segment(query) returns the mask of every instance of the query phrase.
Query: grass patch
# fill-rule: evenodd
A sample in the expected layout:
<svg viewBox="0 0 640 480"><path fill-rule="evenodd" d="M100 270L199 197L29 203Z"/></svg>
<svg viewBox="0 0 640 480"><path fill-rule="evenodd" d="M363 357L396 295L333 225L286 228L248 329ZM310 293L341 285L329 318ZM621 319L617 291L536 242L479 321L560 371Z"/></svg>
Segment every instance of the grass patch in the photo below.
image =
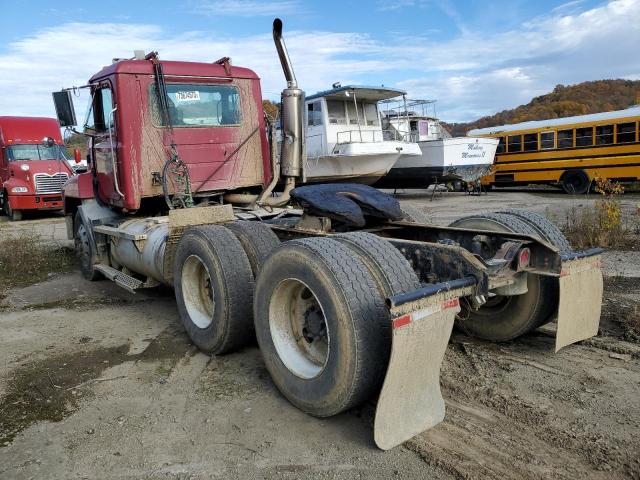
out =
<svg viewBox="0 0 640 480"><path fill-rule="evenodd" d="M70 271L75 267L75 261L73 251L66 248L52 246L44 244L36 234L21 233L14 235L0 235L0 296L4 296L9 289L26 286L43 281L52 273L58 273Z"/></svg>
<svg viewBox="0 0 640 480"><path fill-rule="evenodd" d="M563 228L564 233L574 248L581 249L596 247L605 247L624 250L637 248L640 234L640 220L629 217L624 218L619 198L624 191L620 184L603 179L598 179L596 189L600 196L593 205L573 207L567 213Z"/></svg>

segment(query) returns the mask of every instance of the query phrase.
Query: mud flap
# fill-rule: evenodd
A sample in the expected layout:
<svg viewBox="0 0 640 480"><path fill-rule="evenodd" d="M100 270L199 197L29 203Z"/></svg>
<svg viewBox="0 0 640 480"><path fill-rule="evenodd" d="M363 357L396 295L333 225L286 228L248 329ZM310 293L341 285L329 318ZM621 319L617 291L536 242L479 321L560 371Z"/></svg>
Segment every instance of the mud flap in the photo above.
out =
<svg viewBox="0 0 640 480"><path fill-rule="evenodd" d="M469 287L450 289L451 284L440 284L429 288L430 292L415 300L398 304L391 301L390 307L392 322L392 348L389 364L377 405L374 426L374 439L377 446L383 450L387 450L438 424L444 419L445 407L440 388L439 377L441 364L451 335L455 316L460 310L459 297L469 295L474 289ZM467 283L476 283L472 278Z"/></svg>
<svg viewBox="0 0 640 480"><path fill-rule="evenodd" d="M555 352L559 350L565 346L597 335L601 311L603 291L603 279L601 269L601 255L586 257L563 261L559 282L559 302Z"/></svg>

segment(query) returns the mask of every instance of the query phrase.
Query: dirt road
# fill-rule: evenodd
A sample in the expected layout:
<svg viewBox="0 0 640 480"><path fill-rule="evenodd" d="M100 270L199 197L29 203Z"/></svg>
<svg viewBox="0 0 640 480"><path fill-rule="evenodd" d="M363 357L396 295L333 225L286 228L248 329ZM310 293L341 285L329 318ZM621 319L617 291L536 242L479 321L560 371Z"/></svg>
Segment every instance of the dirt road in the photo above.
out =
<svg viewBox="0 0 640 480"><path fill-rule="evenodd" d="M443 393L447 401L447 417L441 425L386 453L376 449L372 440L372 404L329 419L320 420L306 416L289 404L275 389L255 347L223 357L209 358L190 345L179 324L171 290L159 289L131 295L108 282L85 282L77 272L55 276L46 282L9 292L0 313L0 478L430 478L640 478L640 342L634 327L640 307L640 258L637 252L612 252L605 257L606 291L600 336L553 354L551 334L539 331L512 343L488 344L456 333L448 348L442 372ZM469 211L498 210L506 205L562 214L567 197L524 193L492 193L488 198L470 200L461 195L438 196L432 203L424 194L400 195L401 199L430 209L442 224ZM51 219L51 235L54 239L62 219ZM2 224L0 235L12 229L14 225ZM47 231L47 221L40 219L37 227ZM638 199L630 198L625 205L630 210Z"/></svg>

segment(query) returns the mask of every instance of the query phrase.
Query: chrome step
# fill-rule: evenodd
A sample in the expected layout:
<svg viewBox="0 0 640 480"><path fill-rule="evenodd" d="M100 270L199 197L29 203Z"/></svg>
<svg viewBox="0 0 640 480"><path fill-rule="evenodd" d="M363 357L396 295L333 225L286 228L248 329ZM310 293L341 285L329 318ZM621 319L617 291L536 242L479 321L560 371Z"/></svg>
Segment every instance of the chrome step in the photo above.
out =
<svg viewBox="0 0 640 480"><path fill-rule="evenodd" d="M136 290L144 286L144 282L110 266L102 264L97 264L93 267L102 273L106 277L111 280L119 286L134 294Z"/></svg>

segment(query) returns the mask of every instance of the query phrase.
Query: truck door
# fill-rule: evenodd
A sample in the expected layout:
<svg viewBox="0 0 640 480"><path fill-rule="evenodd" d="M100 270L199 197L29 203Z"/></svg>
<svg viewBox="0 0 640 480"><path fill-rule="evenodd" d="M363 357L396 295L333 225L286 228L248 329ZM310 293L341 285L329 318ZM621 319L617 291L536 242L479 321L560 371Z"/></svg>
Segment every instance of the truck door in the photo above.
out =
<svg viewBox="0 0 640 480"><path fill-rule="evenodd" d="M98 195L103 202L115 205L122 205L123 195L119 188L117 148L117 130L115 126L115 120L117 108L113 100L113 94L110 85L105 83L100 85L94 93L92 105L92 111L89 115L85 129L93 135L92 148L92 155L98 188Z"/></svg>

